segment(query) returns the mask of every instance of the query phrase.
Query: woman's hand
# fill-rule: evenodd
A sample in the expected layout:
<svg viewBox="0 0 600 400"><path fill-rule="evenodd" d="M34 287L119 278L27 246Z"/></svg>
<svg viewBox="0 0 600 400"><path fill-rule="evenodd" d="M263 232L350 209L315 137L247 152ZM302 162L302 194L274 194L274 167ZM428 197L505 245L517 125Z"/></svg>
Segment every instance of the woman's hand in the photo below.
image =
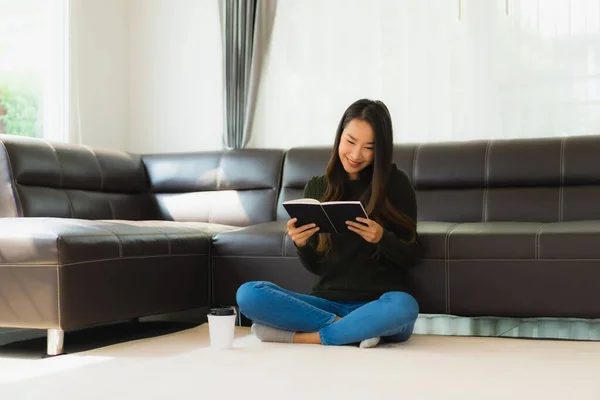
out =
<svg viewBox="0 0 600 400"><path fill-rule="evenodd" d="M366 241L370 243L378 243L381 239L383 235L383 227L373 220L359 217L356 219L359 223L352 221L346 221L347 226L348 224L348 229L358 234Z"/></svg>
<svg viewBox="0 0 600 400"><path fill-rule="evenodd" d="M294 223L297 222L297 218L293 218L287 222L287 232L289 237L293 240L297 247L302 247L307 244L308 239L316 233L320 229L314 224L309 224L296 228Z"/></svg>

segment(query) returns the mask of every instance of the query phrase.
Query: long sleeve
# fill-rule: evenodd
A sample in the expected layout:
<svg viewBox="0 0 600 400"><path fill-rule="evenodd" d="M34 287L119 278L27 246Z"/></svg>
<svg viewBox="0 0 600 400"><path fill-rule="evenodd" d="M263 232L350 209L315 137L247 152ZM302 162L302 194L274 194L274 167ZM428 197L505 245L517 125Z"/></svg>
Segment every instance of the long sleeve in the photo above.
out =
<svg viewBox="0 0 600 400"><path fill-rule="evenodd" d="M381 239L377 244L380 250L391 262L400 267L408 267L414 265L422 255L423 251L419 243L416 231L401 225L395 225L384 229L383 235ZM389 198L392 206L416 222L417 219L417 204L415 191L408 177L405 173L398 170L394 170L390 184Z"/></svg>
<svg viewBox="0 0 600 400"><path fill-rule="evenodd" d="M295 245L300 261L308 271L314 274L319 275L321 271L320 265L316 255L317 238L317 234L316 234L309 238L307 242L302 248ZM324 192L325 188L323 184L323 177L314 177L308 181L304 188L304 198L313 198L319 200Z"/></svg>
<svg viewBox="0 0 600 400"><path fill-rule="evenodd" d="M316 248L315 243L314 236L302 247L296 246L297 253L301 262L306 269L310 272L314 274L319 275L321 271L318 262L315 249Z"/></svg>

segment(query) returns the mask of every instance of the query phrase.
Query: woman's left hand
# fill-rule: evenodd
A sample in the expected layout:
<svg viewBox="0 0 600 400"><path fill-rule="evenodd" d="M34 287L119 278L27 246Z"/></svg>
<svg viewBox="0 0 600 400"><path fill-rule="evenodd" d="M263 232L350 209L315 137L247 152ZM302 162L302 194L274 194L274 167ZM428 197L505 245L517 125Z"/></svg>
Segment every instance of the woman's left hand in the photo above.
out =
<svg viewBox="0 0 600 400"><path fill-rule="evenodd" d="M348 224L348 229L358 234L366 241L370 243L378 243L381 239L383 235L383 227L373 220L359 217L356 220L359 222L350 221L346 221L347 226Z"/></svg>

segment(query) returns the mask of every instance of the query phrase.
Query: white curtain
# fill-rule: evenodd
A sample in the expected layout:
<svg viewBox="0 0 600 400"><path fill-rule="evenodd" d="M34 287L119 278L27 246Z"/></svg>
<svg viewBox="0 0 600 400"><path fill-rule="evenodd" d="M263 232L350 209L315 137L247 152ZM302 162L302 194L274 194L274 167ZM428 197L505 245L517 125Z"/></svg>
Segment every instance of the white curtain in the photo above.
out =
<svg viewBox="0 0 600 400"><path fill-rule="evenodd" d="M287 147L303 145L331 144L337 123L344 109L357 98L370 97L384 100L392 112L396 142L422 142L492 138L535 137L588 134L600 134L600 0L303 0L280 2L273 32L271 48L259 94L250 147Z"/></svg>

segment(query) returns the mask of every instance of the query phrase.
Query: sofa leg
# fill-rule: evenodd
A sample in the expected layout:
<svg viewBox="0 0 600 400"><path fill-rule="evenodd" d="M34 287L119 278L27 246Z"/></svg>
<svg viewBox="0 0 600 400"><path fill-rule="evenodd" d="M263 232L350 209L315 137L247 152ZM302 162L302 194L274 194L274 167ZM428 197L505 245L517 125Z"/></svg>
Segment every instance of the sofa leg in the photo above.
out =
<svg viewBox="0 0 600 400"><path fill-rule="evenodd" d="M47 352L48 356L54 356L59 355L63 353L64 335L64 331L59 329L48 329L47 334Z"/></svg>

